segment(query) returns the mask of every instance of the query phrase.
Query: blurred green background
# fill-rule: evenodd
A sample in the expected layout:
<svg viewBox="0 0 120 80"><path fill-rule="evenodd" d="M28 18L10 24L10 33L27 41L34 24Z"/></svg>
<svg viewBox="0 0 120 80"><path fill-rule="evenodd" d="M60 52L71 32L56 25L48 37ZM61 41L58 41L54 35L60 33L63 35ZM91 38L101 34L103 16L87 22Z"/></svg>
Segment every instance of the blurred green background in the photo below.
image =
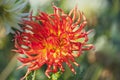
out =
<svg viewBox="0 0 120 80"><path fill-rule="evenodd" d="M29 0L29 2L26 8L23 12L28 12L31 10L33 10L33 15L36 15L37 13L37 9L38 9L45 12L50 13L54 10L52 8L52 4L53 2L56 6L62 8L67 14L76 4L78 8L78 9L83 12L86 16L88 21L87 27L86 28L87 30L94 29L94 32L89 35L90 40L89 42L94 44L95 46L95 50L94 50L83 52L83 54L78 58L75 60L81 65L78 67L74 66L77 73L76 75L73 74L68 67L67 65L64 73L59 77L59 80L120 80L120 7L119 9L120 4L120 0ZM2 37L0 37L0 80L20 80L21 77L25 75L26 69L27 68L23 68L18 70L15 69L21 64L17 59L18 54L15 53L10 50L14 49L14 44L13 40L14 38L14 34L11 33L6 36ZM48 80L44 74L44 73L46 66L43 66L41 69L36 71L36 76L35 80ZM32 80L30 77L28 80Z"/></svg>

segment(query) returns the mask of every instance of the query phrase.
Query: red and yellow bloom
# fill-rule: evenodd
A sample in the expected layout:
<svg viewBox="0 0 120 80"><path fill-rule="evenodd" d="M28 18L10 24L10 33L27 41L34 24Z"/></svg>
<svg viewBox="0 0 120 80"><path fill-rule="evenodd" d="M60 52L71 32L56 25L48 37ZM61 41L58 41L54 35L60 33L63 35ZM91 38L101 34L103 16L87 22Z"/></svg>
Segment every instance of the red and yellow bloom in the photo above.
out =
<svg viewBox="0 0 120 80"><path fill-rule="evenodd" d="M47 66L45 73L47 77L51 77L49 75L50 72L56 73L58 70L63 71L64 71L63 63L65 63L70 67L71 71L75 73L75 71L71 64L71 62L78 66L78 65L75 60L76 57L79 57L82 52L82 51L91 49L93 46L90 44L85 43L88 41L88 35L90 31L86 32L83 28L84 28L87 22L85 17L84 14L79 11L77 11L77 8L72 9L69 14L65 14L63 10L55 6L53 6L54 10L54 12L53 14L49 14L42 12L38 12L40 13L36 16L34 16L30 15L30 20L24 20L23 23L24 23L23 32L17 32L15 36L15 46L16 50L15 51L20 53L21 54L25 56L17 58L24 64L19 68L26 66L28 66L28 70L25 76L26 77L30 72L31 71L39 69L44 65L46 64Z"/></svg>

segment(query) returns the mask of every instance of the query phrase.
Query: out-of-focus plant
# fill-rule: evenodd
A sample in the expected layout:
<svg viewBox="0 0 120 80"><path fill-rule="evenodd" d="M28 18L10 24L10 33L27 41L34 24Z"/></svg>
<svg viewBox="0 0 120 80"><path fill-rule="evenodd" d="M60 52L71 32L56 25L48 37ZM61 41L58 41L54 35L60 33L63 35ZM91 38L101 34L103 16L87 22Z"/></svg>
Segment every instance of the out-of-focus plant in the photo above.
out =
<svg viewBox="0 0 120 80"><path fill-rule="evenodd" d="M98 20L97 19L98 16L103 13L106 8L107 8L108 4L107 0L92 0L92 3L91 0L73 0L69 1L71 0L67 0L63 2L62 7L67 9L68 10L69 10L75 6L77 6L80 11L84 12L87 17L88 21L89 24L93 26L94 25L95 26L96 25Z"/></svg>
<svg viewBox="0 0 120 80"><path fill-rule="evenodd" d="M30 6L31 6L31 10L29 11L32 11L32 15L37 15L38 14L38 10L42 11L46 11L44 10L48 8L47 6L51 5L51 1L53 0L39 0L33 1L35 0L29 0Z"/></svg>
<svg viewBox="0 0 120 80"><path fill-rule="evenodd" d="M26 5L28 1L26 0L27 1L21 0L20 1L14 0L0 0L0 38L4 37L5 35L11 32L15 32L12 30L12 27L20 30L20 28L18 24L21 22L21 18L27 15L24 13L22 13L22 12Z"/></svg>

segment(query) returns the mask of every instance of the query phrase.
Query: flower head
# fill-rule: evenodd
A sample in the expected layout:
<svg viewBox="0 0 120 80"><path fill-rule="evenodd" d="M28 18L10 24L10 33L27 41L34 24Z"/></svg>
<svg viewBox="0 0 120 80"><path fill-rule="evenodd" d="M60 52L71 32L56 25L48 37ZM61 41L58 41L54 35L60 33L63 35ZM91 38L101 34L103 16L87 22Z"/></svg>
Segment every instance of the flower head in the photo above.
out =
<svg viewBox="0 0 120 80"><path fill-rule="evenodd" d="M25 13L21 13L26 5L27 3L27 1L19 0L20 1L14 0L0 0L0 33L2 29L3 30L6 30L4 34L5 35L9 33L10 32L12 32L11 26L12 27L19 29L20 29L19 25L18 24L23 16L25 16Z"/></svg>
<svg viewBox="0 0 120 80"><path fill-rule="evenodd" d="M24 66L28 66L28 70L25 76L26 77L29 73L30 71L40 69L41 67L42 66L46 64L47 66L45 73L47 77L51 77L49 75L50 72L56 73L58 70L63 71L64 71L63 63L66 63L70 68L72 72L76 73L71 63L73 62L74 64L78 66L78 65L75 60L76 57L79 57L82 52L82 51L91 49L93 46L90 44L85 43L88 41L88 35L90 31L86 32L83 28L84 28L87 22L85 17L84 14L79 11L78 12L76 7L72 10L71 10L69 14L65 14L63 10L55 6L53 6L54 10L54 12L53 14L49 14L42 12L38 12L40 13L36 16L34 16L30 15L30 20L24 20L23 22L25 26L23 28L23 32L17 32L16 36L15 37L15 45L16 49L15 51L25 56L26 57L20 57L18 58L23 64L20 68ZM33 19L34 17L34 21Z"/></svg>

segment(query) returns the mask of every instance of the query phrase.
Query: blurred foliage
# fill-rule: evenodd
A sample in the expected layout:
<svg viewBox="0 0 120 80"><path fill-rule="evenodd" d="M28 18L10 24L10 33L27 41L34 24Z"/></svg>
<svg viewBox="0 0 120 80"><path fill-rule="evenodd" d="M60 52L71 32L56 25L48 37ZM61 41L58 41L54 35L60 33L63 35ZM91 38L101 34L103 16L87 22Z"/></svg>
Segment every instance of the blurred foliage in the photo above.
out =
<svg viewBox="0 0 120 80"><path fill-rule="evenodd" d="M67 65L66 67L66 71L62 74L57 73L52 75L53 78L57 78L55 77L58 76L58 80L120 80L120 35L119 37L120 31L120 10L119 6L120 4L120 0L104 0L107 1L107 6L104 10L103 9L101 14L100 10L98 10L98 14L100 11L100 14L98 16L97 13L95 13L88 18L88 29L94 29L95 31L95 35L92 39L92 41L95 46L95 50L89 52L85 52L78 58L75 60L81 65L78 67L74 66L77 73L76 75L72 73L68 67ZM24 75L26 71L26 68L23 68L19 70L16 70L17 67L22 63L18 62L20 61L14 62L15 67L8 67L8 64L12 62L12 58L15 58L13 57L17 55L10 50L14 49L14 42L12 41L14 37L14 34L10 34L5 37L0 39L0 76L0 80L21 80L19 79ZM37 8L48 13L51 13L52 11L52 3L53 1L55 5L62 8L67 12L67 7L65 7L66 3L65 4L64 0L52 0L50 1L45 3ZM35 79L33 80L48 80L45 75L44 73L46 68L46 66L43 66L41 69L31 73L26 80L31 80L33 79L31 75L34 75L35 72ZM10 71L7 72L6 70L5 74L9 72L8 76L4 74L3 74L5 70L6 68L10 68L8 70L12 68L14 69L10 72ZM28 5L27 8L28 8L27 11L30 10L31 5ZM3 75L6 77L3 79L2 77L1 75ZM88 11L91 13L93 12ZM73 4L68 4L71 5ZM34 15L36 14L35 12ZM29 0L31 1L33 0ZM86 1L88 0L84 0Z"/></svg>

